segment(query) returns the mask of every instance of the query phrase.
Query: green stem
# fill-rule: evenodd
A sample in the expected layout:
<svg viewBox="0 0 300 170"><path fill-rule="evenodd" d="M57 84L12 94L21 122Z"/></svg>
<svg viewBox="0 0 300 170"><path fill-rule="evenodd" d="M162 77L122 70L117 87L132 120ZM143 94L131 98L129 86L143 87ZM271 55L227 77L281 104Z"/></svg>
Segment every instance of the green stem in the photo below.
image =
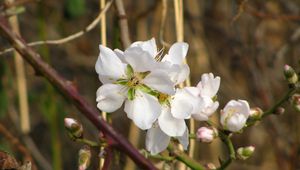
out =
<svg viewBox="0 0 300 170"><path fill-rule="evenodd" d="M229 157L225 162L221 163L221 166L217 169L219 170L223 170L231 164L232 160L235 160L236 158L235 153L236 155L235 150L233 144L230 138L227 134L225 134L221 131L219 129L219 134L222 140L225 144L227 147L229 151Z"/></svg>
<svg viewBox="0 0 300 170"><path fill-rule="evenodd" d="M200 164L198 162L191 158L187 155L184 153L180 151L175 148L174 147L174 146L170 144L168 147L169 152L174 155L174 159L175 159L183 163L189 167L194 170L204 170L205 168Z"/></svg>
<svg viewBox="0 0 300 170"><path fill-rule="evenodd" d="M281 99L276 103L268 110L264 112L261 118L263 118L269 115L274 113L278 107L280 107L284 102L288 100L291 95L296 92L296 89L294 88L290 88L292 89L288 89L290 90L284 95L282 99Z"/></svg>
<svg viewBox="0 0 300 170"><path fill-rule="evenodd" d="M279 107L290 98L290 96L294 94L297 90L296 88L293 88L289 89L285 95L278 101L268 110L264 112L260 118L249 118L247 121L247 123L245 127L248 127L253 125L258 121L262 120L265 117L269 115L274 114Z"/></svg>
<svg viewBox="0 0 300 170"><path fill-rule="evenodd" d="M93 147L98 147L101 145L96 142L83 138L81 139L82 138L78 138L74 140L77 142L80 142L90 146Z"/></svg>
<svg viewBox="0 0 300 170"><path fill-rule="evenodd" d="M148 157L155 159L156 159L169 162L174 160L176 158L173 157L163 156L159 154L155 155L153 155L149 154Z"/></svg>

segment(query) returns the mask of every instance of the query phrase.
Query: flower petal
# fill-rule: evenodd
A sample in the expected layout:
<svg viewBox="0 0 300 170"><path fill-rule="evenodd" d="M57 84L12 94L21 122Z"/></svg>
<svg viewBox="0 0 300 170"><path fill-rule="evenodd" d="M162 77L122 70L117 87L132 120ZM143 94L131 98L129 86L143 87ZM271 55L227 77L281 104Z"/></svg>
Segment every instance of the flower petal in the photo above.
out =
<svg viewBox="0 0 300 170"><path fill-rule="evenodd" d="M154 38L151 39L147 41L139 41L133 43L133 45L132 43L130 47L139 47L143 49L143 50L148 52L153 58L157 55L157 48L156 43Z"/></svg>
<svg viewBox="0 0 300 170"><path fill-rule="evenodd" d="M119 49L114 49L114 52L119 58L123 63L127 63L126 62L124 58L124 52Z"/></svg>
<svg viewBox="0 0 300 170"><path fill-rule="evenodd" d="M207 97L200 97L203 99L202 102L203 106L201 110L200 109L197 113L193 113L192 116L195 119L199 121L207 121L209 117L210 116L216 111L219 105L219 102L214 102L211 98Z"/></svg>
<svg viewBox="0 0 300 170"><path fill-rule="evenodd" d="M142 49L143 48L137 47L129 47L124 53L124 58L132 67L134 71L139 72L144 72L149 71L154 68L154 67L156 63L155 59L147 52Z"/></svg>
<svg viewBox="0 0 300 170"><path fill-rule="evenodd" d="M233 132L236 132L240 130L244 127L245 124L247 119L244 115L240 114L236 114L232 116L231 115L230 119L227 120L229 121L226 121L225 129L227 129Z"/></svg>
<svg viewBox="0 0 300 170"><path fill-rule="evenodd" d="M186 130L182 136L178 137L177 138L183 147L184 150L187 150L189 143L189 131L187 127Z"/></svg>
<svg viewBox="0 0 300 170"><path fill-rule="evenodd" d="M164 71L158 70L153 70L155 71L151 71L150 74L145 77L142 81L142 83L154 89L159 91L160 92L165 93L171 95L172 95L175 93L174 86L175 86L173 82L171 81L169 77Z"/></svg>
<svg viewBox="0 0 300 170"><path fill-rule="evenodd" d="M174 117L180 119L184 119L189 118L192 113L199 111L199 110L202 105L201 98L199 98L191 94L188 89L187 87L182 89L177 89L177 90L174 96L173 95L173 99L171 102L171 112Z"/></svg>
<svg viewBox="0 0 300 170"><path fill-rule="evenodd" d="M163 107L162 110L162 112L158 119L158 123L162 131L168 135L173 137L178 136L182 136L184 133L187 127L186 126L184 119L177 119L172 116L171 112L169 107Z"/></svg>
<svg viewBox="0 0 300 170"><path fill-rule="evenodd" d="M157 154L165 150L167 147L170 141L170 137L163 132L158 126L154 127L153 127L147 131L146 138L146 149L153 155Z"/></svg>
<svg viewBox="0 0 300 170"><path fill-rule="evenodd" d="M97 103L97 107L101 110L105 112L112 112L116 110L121 107L126 97L126 93L127 89L123 86L114 84L105 84L98 88L98 89L96 93L97 97L96 100L98 104Z"/></svg>
<svg viewBox="0 0 300 170"><path fill-rule="evenodd" d="M144 93L139 90L136 90L135 96L134 100L128 100L125 102L125 106L124 110L127 114L128 118L132 119L137 126L141 129L143 130L151 128L151 127L153 123L158 117L161 112L161 107L158 101L155 97L148 94Z"/></svg>
<svg viewBox="0 0 300 170"><path fill-rule="evenodd" d="M99 78L102 83L110 83L117 80L117 79L124 78L125 78L125 70L126 64L122 63L122 62L112 50L104 46L100 45L99 44L100 53L95 66L96 72L99 74Z"/></svg>
<svg viewBox="0 0 300 170"><path fill-rule="evenodd" d="M176 43L171 46L169 51L167 55L165 55L162 61L165 62L163 61L168 61L172 63L172 64L176 64L181 65L183 61L186 56L188 50L188 46L189 47L187 43L182 42L178 42Z"/></svg>
<svg viewBox="0 0 300 170"><path fill-rule="evenodd" d="M206 73L201 76L201 80L198 84L197 87L200 89L202 97L203 96L207 96L212 98L213 97L216 95L218 90L220 86L220 77L213 77L215 76L211 73Z"/></svg>

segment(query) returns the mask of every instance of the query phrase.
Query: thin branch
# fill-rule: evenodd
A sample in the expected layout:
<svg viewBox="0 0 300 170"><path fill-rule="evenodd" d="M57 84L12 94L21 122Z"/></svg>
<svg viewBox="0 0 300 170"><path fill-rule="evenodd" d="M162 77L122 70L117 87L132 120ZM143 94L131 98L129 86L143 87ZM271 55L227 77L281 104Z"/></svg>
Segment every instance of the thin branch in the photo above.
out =
<svg viewBox="0 0 300 170"><path fill-rule="evenodd" d="M14 57L17 80L19 107L20 119L20 125L22 133L25 134L30 132L30 120L29 111L28 98L26 78L26 73L23 59L17 51L14 52ZM9 22L11 26L13 31L18 35L20 34L20 31L18 19L17 15L16 15L9 17ZM16 2L14 1L10 1L6 0L6 2Z"/></svg>
<svg viewBox="0 0 300 170"><path fill-rule="evenodd" d="M74 40L80 37L86 33L90 31L95 28L105 14L111 6L113 0L110 1L109 3L108 1L106 5L100 13L87 27L80 31L74 34L68 36L64 38L55 40L48 40L32 42L27 44L27 46L32 46L30 47L41 45L47 44L50 45L56 45L66 43L70 41ZM14 48L9 48L0 52L0 55L2 55L6 53L10 52L14 50Z"/></svg>
<svg viewBox="0 0 300 170"><path fill-rule="evenodd" d="M231 140L229 136L221 131L219 129L219 133L220 137L221 138L223 143L227 146L229 154L229 158L224 162L221 165L217 170L222 170L226 169L231 163L233 159L234 161L236 158L235 154L235 150Z"/></svg>
<svg viewBox="0 0 300 170"><path fill-rule="evenodd" d="M45 77L53 86L60 90L62 94L70 99L75 106L79 109L81 113L91 121L97 129L102 131L105 135L113 140L116 144L116 148L125 153L133 159L137 165L144 169L156 169L153 164L142 155L140 154L138 150L133 147L122 135L117 132L105 121L100 117L99 118L99 113L94 106L90 105L78 92L74 85L69 81L60 76L53 68L42 60L42 57L26 44L25 41L11 31L11 30L7 25L7 19L0 15L0 31L5 39L9 41L14 48L20 53L27 62L31 64L34 69L41 75Z"/></svg>
<svg viewBox="0 0 300 170"><path fill-rule="evenodd" d="M263 12L255 10L257 9L249 5L246 5L245 7L245 11L249 13L251 15L258 18L265 19L283 20L288 21L299 21L300 19L300 15L284 14L280 15L276 15Z"/></svg>
<svg viewBox="0 0 300 170"><path fill-rule="evenodd" d="M115 0L115 3L116 7L119 17L119 22L121 34L121 40L124 48L125 48L129 47L131 43L129 31L128 25L127 18L124 7L123 1L121 0Z"/></svg>
<svg viewBox="0 0 300 170"><path fill-rule="evenodd" d="M169 48L171 45L165 41L164 40L164 33L166 21L167 10L168 6L167 4L167 0L162 0L162 15L160 29L159 33L159 37L160 43L164 46Z"/></svg>

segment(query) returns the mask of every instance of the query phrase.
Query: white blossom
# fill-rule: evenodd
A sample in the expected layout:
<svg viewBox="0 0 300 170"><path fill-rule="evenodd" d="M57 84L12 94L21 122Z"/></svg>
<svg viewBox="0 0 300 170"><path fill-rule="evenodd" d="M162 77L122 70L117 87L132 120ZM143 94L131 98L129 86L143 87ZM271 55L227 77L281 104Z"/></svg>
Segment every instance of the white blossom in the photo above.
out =
<svg viewBox="0 0 300 170"><path fill-rule="evenodd" d="M189 90L195 96L199 97L201 100L201 106L197 112L193 112L192 115L193 118L200 121L207 121L209 117L210 116L216 111L219 105L219 102L214 99L218 91L220 84L220 77L216 77L211 73L206 73L201 76L201 80L198 84L197 87L190 87Z"/></svg>
<svg viewBox="0 0 300 170"><path fill-rule="evenodd" d="M133 120L138 127L142 129L149 129L161 113L161 107L157 98L149 93L156 91L156 93L161 93L169 95L173 95L175 91L174 87L175 83L171 80L167 70L161 69L157 69L159 64L156 60L157 50L155 40L151 39L152 40L141 42L135 42L128 48L124 52L117 49L114 51L101 45L99 46L100 52L95 68L100 80L103 84L97 91L97 95L96 99L98 108L103 111L108 112L112 112L120 108L125 100L125 111L128 117Z"/></svg>
<svg viewBox="0 0 300 170"><path fill-rule="evenodd" d="M229 101L221 112L221 123L224 128L230 131L235 132L240 131L245 125L248 118L250 114L250 108L248 102L244 100L233 100Z"/></svg>

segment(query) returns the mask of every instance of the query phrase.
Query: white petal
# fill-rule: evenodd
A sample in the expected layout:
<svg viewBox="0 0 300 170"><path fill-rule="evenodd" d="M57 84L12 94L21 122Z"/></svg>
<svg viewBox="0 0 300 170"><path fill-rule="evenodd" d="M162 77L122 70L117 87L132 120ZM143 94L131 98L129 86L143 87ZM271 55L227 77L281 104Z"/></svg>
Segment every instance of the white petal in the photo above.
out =
<svg viewBox="0 0 300 170"><path fill-rule="evenodd" d="M188 65L187 64L184 64L180 65L180 71L177 76L176 83L177 84L179 84L186 80L190 73L190 69Z"/></svg>
<svg viewBox="0 0 300 170"><path fill-rule="evenodd" d="M202 97L203 100L202 101L203 106L197 113L193 113L192 116L195 119L199 121L207 121L209 117L210 116L216 111L219 105L219 102L214 102L211 98L207 97Z"/></svg>
<svg viewBox="0 0 300 170"><path fill-rule="evenodd" d="M124 58L124 52L119 49L114 49L114 52L119 58L123 63L127 63L126 62Z"/></svg>
<svg viewBox="0 0 300 170"><path fill-rule="evenodd" d="M182 136L184 133L186 129L186 125L184 119L177 119L173 117L170 111L170 108L168 107L163 107L162 112L158 119L158 123L162 131L168 135L173 137L178 136Z"/></svg>
<svg viewBox="0 0 300 170"><path fill-rule="evenodd" d="M171 95L172 95L175 93L174 86L175 86L173 82L170 79L168 75L164 72L160 70L153 70L155 71L151 71L150 74L145 77L142 81L142 83L154 89L159 91L160 92L165 93Z"/></svg>
<svg viewBox="0 0 300 170"><path fill-rule="evenodd" d="M124 110L127 114L128 118L132 119L137 126L141 129L143 130L151 128L151 127L153 123L158 117L161 112L161 107L157 99L157 98L154 97L148 94L142 92L138 90L136 90L136 94L134 100L131 101L129 100L126 101Z"/></svg>
<svg viewBox="0 0 300 170"><path fill-rule="evenodd" d="M185 132L182 136L178 137L177 138L183 147L185 151L186 150L187 150L189 143L189 131L187 127Z"/></svg>
<svg viewBox="0 0 300 170"><path fill-rule="evenodd" d="M183 61L186 56L188 49L188 44L183 42L178 42L174 44L170 47L169 53L168 51L168 55L165 55L162 61L168 61L172 63L172 64L176 64L181 65Z"/></svg>
<svg viewBox="0 0 300 170"><path fill-rule="evenodd" d="M170 141L170 137L163 132L158 126L154 127L153 127L147 131L146 138L146 149L153 155L157 154L165 150L167 147Z"/></svg>
<svg viewBox="0 0 300 170"><path fill-rule="evenodd" d="M110 83L116 80L121 78L125 78L125 70L126 64L122 63L122 62L112 50L104 46L100 45L99 44L100 53L95 66L96 71L99 75L100 81L103 83Z"/></svg>
<svg viewBox="0 0 300 170"><path fill-rule="evenodd" d="M209 118L207 115L201 112L200 113L192 114L192 116L195 120L202 121L207 121Z"/></svg>
<svg viewBox="0 0 300 170"><path fill-rule="evenodd" d="M139 41L133 43L133 45L132 43L130 47L139 47L143 49L143 50L148 52L153 58L157 55L157 48L156 43L154 38L151 39L147 41Z"/></svg>
<svg viewBox="0 0 300 170"><path fill-rule="evenodd" d="M211 73L206 73L201 76L201 80L198 84L197 86L200 90L201 91L201 95L211 97L211 98L215 96L217 94L220 84L220 77L213 77L215 76Z"/></svg>
<svg viewBox="0 0 300 170"><path fill-rule="evenodd" d="M112 112L116 110L121 107L126 97L125 95L126 95L127 90L124 86L113 84L105 84L98 88L98 89L96 93L97 97L96 100L98 104L97 103L97 107L101 110L105 112Z"/></svg>
<svg viewBox="0 0 300 170"><path fill-rule="evenodd" d="M174 117L180 119L185 119L189 117L190 117L191 114L197 111L202 104L201 103L201 98L199 98L191 94L188 90L188 88L184 88L182 89L178 89L173 97L173 99L171 102L171 112Z"/></svg>
<svg viewBox="0 0 300 170"><path fill-rule="evenodd" d="M150 71L155 66L156 62L154 58L147 52L142 49L143 48L135 47L129 47L124 53L124 58L132 67L134 71L139 72L143 72Z"/></svg>
<svg viewBox="0 0 300 170"><path fill-rule="evenodd" d="M245 124L247 119L244 115L240 114L236 114L232 116L228 119L226 126L225 127L225 128L233 132L236 132L240 130L244 127Z"/></svg>

